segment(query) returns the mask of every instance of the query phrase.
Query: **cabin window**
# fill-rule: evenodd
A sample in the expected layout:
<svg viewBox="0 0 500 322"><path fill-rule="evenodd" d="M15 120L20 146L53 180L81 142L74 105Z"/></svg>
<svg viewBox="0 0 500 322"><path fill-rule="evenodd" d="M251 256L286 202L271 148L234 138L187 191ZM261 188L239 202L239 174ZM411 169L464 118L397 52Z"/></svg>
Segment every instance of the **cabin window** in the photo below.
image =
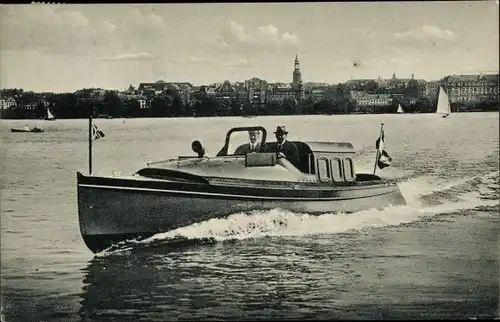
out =
<svg viewBox="0 0 500 322"><path fill-rule="evenodd" d="M320 157L317 162L318 164L318 166L317 167L320 181L325 182L329 182L330 180L330 168L329 164L328 159L324 157Z"/></svg>
<svg viewBox="0 0 500 322"><path fill-rule="evenodd" d="M316 172L315 168L314 155L311 153L309 153L309 173L311 174L315 174Z"/></svg>
<svg viewBox="0 0 500 322"><path fill-rule="evenodd" d="M352 158L348 157L345 157L342 163L343 163L344 177L347 182L351 182L355 180L354 162L353 162Z"/></svg>
<svg viewBox="0 0 500 322"><path fill-rule="evenodd" d="M340 158L334 157L331 159L332 177L335 182L341 182L345 180L343 180L342 169L342 161Z"/></svg>

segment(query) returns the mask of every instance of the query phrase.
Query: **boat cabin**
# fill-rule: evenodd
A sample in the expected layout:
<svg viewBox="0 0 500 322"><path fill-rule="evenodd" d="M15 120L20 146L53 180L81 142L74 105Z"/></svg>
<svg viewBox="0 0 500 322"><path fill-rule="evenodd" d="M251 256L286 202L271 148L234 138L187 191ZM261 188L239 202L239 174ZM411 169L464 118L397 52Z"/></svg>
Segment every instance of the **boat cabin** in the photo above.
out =
<svg viewBox="0 0 500 322"><path fill-rule="evenodd" d="M328 183L339 183L352 182L356 181L355 160L355 151L352 143L342 142L329 142L289 141L297 146L298 152L298 160L286 160L278 159L276 154L278 144L276 141L266 142L267 134L266 129L260 126L242 127L233 128L227 133L224 147L219 152L216 156L238 156L241 154L235 154L236 150L229 153L229 148L231 140L231 135L235 132L257 130L262 132L260 145L264 147L261 152L243 153L245 156L245 167L252 167L274 166L279 163L290 171L295 172L299 171L304 175L314 175L319 182Z"/></svg>

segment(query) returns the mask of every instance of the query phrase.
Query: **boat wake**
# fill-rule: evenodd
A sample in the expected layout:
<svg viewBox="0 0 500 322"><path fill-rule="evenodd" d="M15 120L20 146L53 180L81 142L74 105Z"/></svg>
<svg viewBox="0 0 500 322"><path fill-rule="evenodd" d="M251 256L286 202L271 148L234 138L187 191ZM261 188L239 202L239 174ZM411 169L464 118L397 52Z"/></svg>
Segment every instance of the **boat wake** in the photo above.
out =
<svg viewBox="0 0 500 322"><path fill-rule="evenodd" d="M225 241L240 240L265 237L292 237L325 234L334 234L371 228L402 225L421 220L426 220L437 215L451 214L472 209L483 211L498 212L500 193L499 181L500 173L496 171L484 176L460 179L451 181L432 177L422 177L412 178L400 183L400 189L407 202L406 206L390 206L380 210L372 209L349 214L345 213L326 213L318 216L304 213L295 213L279 209L275 209L267 211L255 211L248 213L237 213L224 218L209 220L155 235L149 238L138 241L132 240L111 247L99 254L104 255L140 248L186 245L193 245Z"/></svg>

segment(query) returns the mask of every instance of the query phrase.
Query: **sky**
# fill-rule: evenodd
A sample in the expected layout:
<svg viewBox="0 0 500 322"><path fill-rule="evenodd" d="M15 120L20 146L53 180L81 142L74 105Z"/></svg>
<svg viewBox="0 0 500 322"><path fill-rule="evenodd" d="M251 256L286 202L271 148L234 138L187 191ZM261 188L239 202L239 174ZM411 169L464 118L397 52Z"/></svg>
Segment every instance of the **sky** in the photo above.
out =
<svg viewBox="0 0 500 322"><path fill-rule="evenodd" d="M498 0L481 1L367 2L212 3L43 5L0 5L0 88L19 88L36 91L70 92L83 88L95 87L124 90L131 84L136 87L142 82L189 82L196 86L227 80L234 82L257 77L272 82L292 82L294 57L298 54L304 82L324 82L332 84L360 78L390 78L394 72L399 78L409 78L413 72L417 79L436 80L448 75L499 72L499 19Z"/></svg>

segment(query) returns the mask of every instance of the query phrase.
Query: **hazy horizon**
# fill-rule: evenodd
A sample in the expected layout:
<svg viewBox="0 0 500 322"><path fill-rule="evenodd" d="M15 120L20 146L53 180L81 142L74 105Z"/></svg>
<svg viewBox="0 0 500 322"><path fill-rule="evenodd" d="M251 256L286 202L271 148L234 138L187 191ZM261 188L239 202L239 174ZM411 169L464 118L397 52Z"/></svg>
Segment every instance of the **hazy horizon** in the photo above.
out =
<svg viewBox="0 0 500 322"><path fill-rule="evenodd" d="M298 52L304 82L324 82L332 84L359 78L390 78L394 72L398 78L410 78L413 72L416 79L436 80L448 75L488 72L499 72L498 1L448 2L279 3L214 3L91 5L0 5L0 88L22 88L35 91L68 92L83 88L98 87L109 89L126 89L131 83L134 87L143 82L189 82L196 85L208 84L228 80L232 82L257 77L272 82L291 82L295 56Z"/></svg>

